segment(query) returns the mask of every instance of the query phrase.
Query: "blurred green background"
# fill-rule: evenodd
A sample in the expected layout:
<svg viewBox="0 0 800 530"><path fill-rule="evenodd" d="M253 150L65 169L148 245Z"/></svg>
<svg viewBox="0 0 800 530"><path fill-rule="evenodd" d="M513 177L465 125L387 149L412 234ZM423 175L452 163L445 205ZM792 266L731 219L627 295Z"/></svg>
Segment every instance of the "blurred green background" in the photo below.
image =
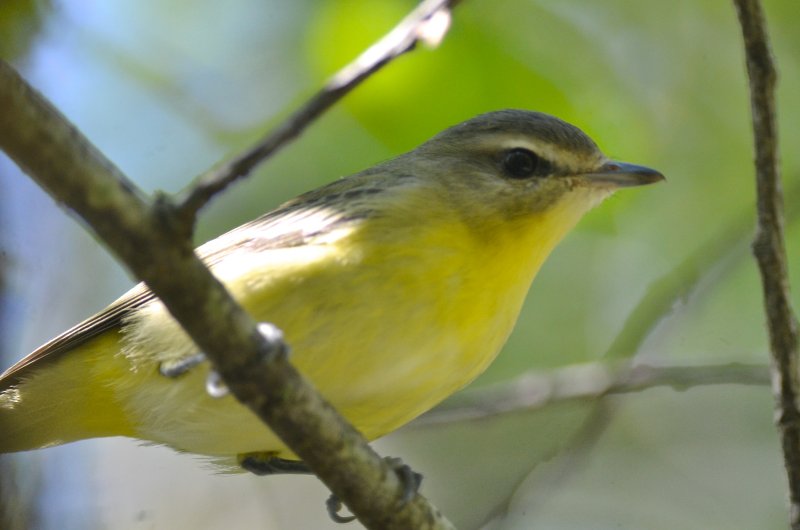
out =
<svg viewBox="0 0 800 530"><path fill-rule="evenodd" d="M295 143L204 212L197 236L203 241L260 214L289 197L412 148L445 127L485 111L513 106L555 114L583 128L613 158L655 167L668 176L667 184L622 192L588 215L541 269L516 330L502 354L476 386L505 381L523 371L600 360L630 317L642 317L633 328L646 336L636 356L656 365L767 361L759 278L747 245L753 231L754 192L748 100L739 28L731 2L592 0L465 0L455 13L453 29L437 51L420 50L397 61L354 92ZM137 0L90 2L83 0L4 0L0 5L0 51L143 189L176 191L208 166L249 144L313 92L329 76L397 22L415 4L409 1ZM588 402L559 404L540 411L439 427L409 427L376 443L382 452L399 456L425 475L423 490L460 528L523 529L775 529L786 527L785 488L768 387L721 386L684 391L654 390L608 399L600 409ZM30 527L40 529L296 529L341 528L326 520L324 487L310 477L263 478L217 475L199 459L125 439L89 441L14 457L17 496L32 503ZM3 295L4 367L50 337L102 307L129 286L132 280L80 227L0 155L0 238L9 282ZM783 170L788 198L787 238L792 284L800 287L800 193L800 33L798 0L767 0L765 5L780 71L779 98ZM663 308L636 308L651 286L671 273L665 293L682 292Z"/></svg>

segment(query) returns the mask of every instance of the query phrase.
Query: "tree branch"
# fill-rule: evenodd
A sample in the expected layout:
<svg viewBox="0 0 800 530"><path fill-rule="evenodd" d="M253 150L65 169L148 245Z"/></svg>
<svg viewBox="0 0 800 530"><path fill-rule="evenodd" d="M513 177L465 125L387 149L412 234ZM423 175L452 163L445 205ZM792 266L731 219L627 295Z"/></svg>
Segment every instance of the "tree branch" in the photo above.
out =
<svg viewBox="0 0 800 530"><path fill-rule="evenodd" d="M0 61L0 147L27 173L61 203L75 212L129 269L153 290L202 351L206 353L234 395L254 412L291 447L368 528L452 528L449 522L420 495L403 503L404 485L386 462L369 447L363 437L344 420L258 331L255 324L195 255L190 240L192 222L186 222L203 202L269 155L267 147L244 157L222 181L211 180L210 191L199 192L179 209L164 195L150 201L49 103L23 80L7 63ZM426 7L436 3L442 10L448 2L425 2Z"/></svg>
<svg viewBox="0 0 800 530"><path fill-rule="evenodd" d="M581 400L597 400L608 395L637 392L664 385L680 391L699 386L727 384L754 385L770 385L769 367L762 365L738 364L686 366L667 366L633 365L626 363L597 362L559 368L548 372L530 371L507 382L482 389L464 392L422 416L414 422L413 426L426 426L484 419L504 414L519 412L530 412L558 403Z"/></svg>
<svg viewBox="0 0 800 530"><path fill-rule="evenodd" d="M783 200L778 164L778 148L774 92L777 76L771 53L763 12L759 0L734 0L743 34L750 89L752 120L754 139L757 196L757 231L752 246L761 276L772 357L773 388L776 405L776 423L780 434L789 488L791 529L800 530L800 410L797 405L800 394L800 373L798 369L798 332L797 321L791 306L784 237Z"/></svg>
<svg viewBox="0 0 800 530"><path fill-rule="evenodd" d="M194 183L183 192L178 202L185 219L193 219L197 212L215 195L240 178L246 175L262 162L304 131L313 121L363 81L394 59L415 48L416 44L421 41L436 46L449 28L450 10L460 0L425 0L392 30L337 73L311 98L285 121L251 147L233 158L218 165L196 179Z"/></svg>

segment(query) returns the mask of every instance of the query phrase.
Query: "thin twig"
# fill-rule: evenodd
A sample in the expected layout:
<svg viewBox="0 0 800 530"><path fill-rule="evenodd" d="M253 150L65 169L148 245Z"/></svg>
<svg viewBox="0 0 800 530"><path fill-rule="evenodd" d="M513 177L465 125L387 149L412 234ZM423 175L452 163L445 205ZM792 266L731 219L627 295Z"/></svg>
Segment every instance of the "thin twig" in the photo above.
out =
<svg viewBox="0 0 800 530"><path fill-rule="evenodd" d="M757 199L757 231L752 246L761 276L772 361L777 427L780 435L789 487L790 523L792 529L800 530L800 410L797 403L800 398L800 376L798 360L798 324L791 305L784 237L783 200L778 164L778 147L775 104L775 87L777 76L771 52L762 8L758 0L734 0L743 34L750 89L755 156Z"/></svg>
<svg viewBox="0 0 800 530"><path fill-rule="evenodd" d="M632 393L662 386L683 390L699 386L727 384L752 385L770 385L769 368L764 365L737 364L686 366L672 366L630 365L626 363L597 362L560 368L548 372L532 371L517 377L511 381L482 389L465 392L441 405L415 421L414 426L425 426L483 419L502 414L534 411L560 402L582 400L595 400L611 394Z"/></svg>
<svg viewBox="0 0 800 530"><path fill-rule="evenodd" d="M304 131L313 121L363 81L392 60L415 48L420 41L435 45L442 39L449 26L450 10L459 0L425 0L396 26L396 27L331 78L319 91L275 129L247 150L213 168L196 179L189 188L184 191L178 201L183 218L191 222L198 211L216 194L238 179L246 175L262 162Z"/></svg>

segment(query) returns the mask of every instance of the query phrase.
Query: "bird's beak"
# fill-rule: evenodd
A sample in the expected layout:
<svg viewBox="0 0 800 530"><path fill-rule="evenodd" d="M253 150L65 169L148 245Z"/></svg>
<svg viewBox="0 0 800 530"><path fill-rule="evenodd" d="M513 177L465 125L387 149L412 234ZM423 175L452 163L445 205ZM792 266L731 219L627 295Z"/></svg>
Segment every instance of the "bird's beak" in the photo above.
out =
<svg viewBox="0 0 800 530"><path fill-rule="evenodd" d="M608 161L595 171L579 175L590 185L621 187L630 187L650 184L665 180L665 177L659 172L653 169L643 166L620 162L612 161Z"/></svg>

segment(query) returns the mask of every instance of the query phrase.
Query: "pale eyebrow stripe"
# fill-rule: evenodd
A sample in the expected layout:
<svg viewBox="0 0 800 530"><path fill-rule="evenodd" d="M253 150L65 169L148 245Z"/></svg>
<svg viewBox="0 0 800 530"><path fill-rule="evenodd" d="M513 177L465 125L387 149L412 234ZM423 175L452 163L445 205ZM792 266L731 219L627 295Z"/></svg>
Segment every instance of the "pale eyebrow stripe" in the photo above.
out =
<svg viewBox="0 0 800 530"><path fill-rule="evenodd" d="M563 150L546 141L535 141L528 137L514 134L498 135L488 140L484 145L504 150L508 150L516 148L522 148L527 149L554 164L563 159Z"/></svg>

